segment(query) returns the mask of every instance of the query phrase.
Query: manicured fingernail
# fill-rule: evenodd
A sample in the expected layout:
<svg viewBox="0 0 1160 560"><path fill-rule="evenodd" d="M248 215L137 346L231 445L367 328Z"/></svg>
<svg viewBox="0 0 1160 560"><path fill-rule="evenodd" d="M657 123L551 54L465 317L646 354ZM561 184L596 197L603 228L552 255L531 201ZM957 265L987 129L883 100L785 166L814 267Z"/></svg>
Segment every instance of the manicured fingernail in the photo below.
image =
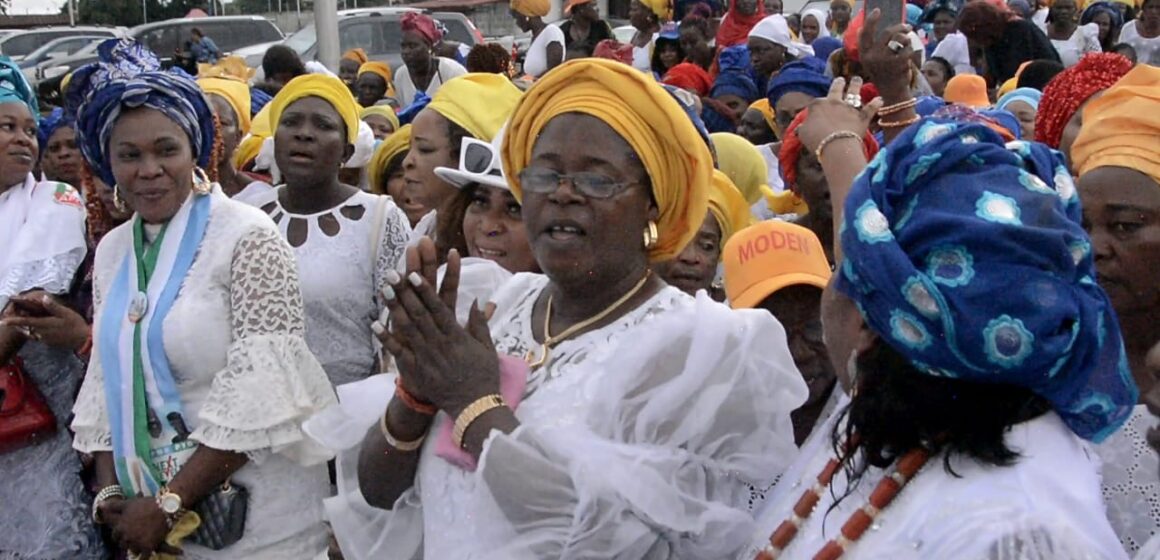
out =
<svg viewBox="0 0 1160 560"><path fill-rule="evenodd" d="M385 307L381 312L378 321L383 324L388 324L390 311Z"/></svg>
<svg viewBox="0 0 1160 560"><path fill-rule="evenodd" d="M371 323L371 327L372 331L377 335L382 335L385 331L385 329L381 323L377 321Z"/></svg>
<svg viewBox="0 0 1160 560"><path fill-rule="evenodd" d="M382 289L382 294L385 299L389 301L396 299L396 294L393 288L389 285L385 285Z"/></svg>
<svg viewBox="0 0 1160 560"><path fill-rule="evenodd" d="M422 284L423 280L421 276L416 272L410 272L407 277L408 280L413 286L418 287Z"/></svg>
<svg viewBox="0 0 1160 560"><path fill-rule="evenodd" d="M385 275L385 279L388 284L392 285L396 285L402 280L398 272L394 270L388 270Z"/></svg>

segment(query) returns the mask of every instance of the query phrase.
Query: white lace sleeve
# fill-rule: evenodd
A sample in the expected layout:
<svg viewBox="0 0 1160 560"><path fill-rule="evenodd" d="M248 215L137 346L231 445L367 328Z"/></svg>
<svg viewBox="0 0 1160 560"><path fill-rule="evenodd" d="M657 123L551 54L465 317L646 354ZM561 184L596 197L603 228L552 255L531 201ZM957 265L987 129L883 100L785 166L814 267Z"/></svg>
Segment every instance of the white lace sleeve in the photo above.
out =
<svg viewBox="0 0 1160 560"><path fill-rule="evenodd" d="M72 410L74 417L70 427L74 433L73 448L85 453L104 451L112 451L111 427L107 413L107 402L104 387L103 371L100 365L99 345L93 344L86 374ZM98 282L93 281L93 310L102 310L103 294Z"/></svg>
<svg viewBox="0 0 1160 560"><path fill-rule="evenodd" d="M274 229L258 228L244 235L236 245L231 263L230 298L233 341L228 351L226 368L216 374L210 391L200 412L200 424L191 437L213 448L247 453L253 461L261 462L267 452L279 453L301 464L315 464L331 457L331 453L304 436L300 424L312 414L336 401L332 388L321 366L305 344L303 305L294 258L290 248Z"/></svg>
<svg viewBox="0 0 1160 560"><path fill-rule="evenodd" d="M755 527L748 512L749 484L770 481L784 470L796 455L789 413L806 398L806 389L788 351L784 331L768 313L753 311L735 312L700 295L695 305L675 310L641 335L635 335L587 374L595 381L579 390L594 391L595 398L584 422L555 427L537 422L524 423L511 434L494 433L486 444L477 473L482 509L473 516L500 525L501 547L481 552L488 558L725 558L739 551Z"/></svg>
<svg viewBox="0 0 1160 560"><path fill-rule="evenodd" d="M411 235L411 229L406 214L388 197L384 196L375 204L382 205L382 222L379 246L376 250L377 257L375 262L374 275L375 296L380 308L386 305L381 300L381 290L385 283L385 273L390 270L400 271L405 270L405 251ZM376 208L373 212L381 211Z"/></svg>

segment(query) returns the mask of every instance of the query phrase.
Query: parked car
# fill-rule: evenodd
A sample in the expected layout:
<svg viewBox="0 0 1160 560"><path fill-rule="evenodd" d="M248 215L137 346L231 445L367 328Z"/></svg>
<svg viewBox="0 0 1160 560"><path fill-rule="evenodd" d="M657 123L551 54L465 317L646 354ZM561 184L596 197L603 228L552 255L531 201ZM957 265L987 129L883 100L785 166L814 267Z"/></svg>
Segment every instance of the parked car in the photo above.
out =
<svg viewBox="0 0 1160 560"><path fill-rule="evenodd" d="M110 37L90 35L80 35L63 37L52 40L27 55L19 62L19 66L25 70L26 76L30 76L38 65L49 61L70 56L90 45L107 39Z"/></svg>
<svg viewBox="0 0 1160 560"><path fill-rule="evenodd" d="M18 62L31 53L52 40L63 37L85 35L94 36L113 37L125 34L125 28L98 27L92 26L76 26L74 27L49 27L17 32L0 38L0 53Z"/></svg>
<svg viewBox="0 0 1160 560"><path fill-rule="evenodd" d="M396 7L392 8L376 8L338 11L340 52L357 47L364 48L370 59L388 62L394 70L402 65L400 46L401 40L400 19L403 13L423 10ZM451 12L436 12L428 14L446 26L448 33L447 39L464 44L470 47L483 42L483 37L470 20L462 14ZM318 53L316 28L311 24L286 38L282 43L299 53L303 61L316 60ZM236 50L234 54L244 57L249 66L260 69L261 60L270 45L255 45L249 48Z"/></svg>

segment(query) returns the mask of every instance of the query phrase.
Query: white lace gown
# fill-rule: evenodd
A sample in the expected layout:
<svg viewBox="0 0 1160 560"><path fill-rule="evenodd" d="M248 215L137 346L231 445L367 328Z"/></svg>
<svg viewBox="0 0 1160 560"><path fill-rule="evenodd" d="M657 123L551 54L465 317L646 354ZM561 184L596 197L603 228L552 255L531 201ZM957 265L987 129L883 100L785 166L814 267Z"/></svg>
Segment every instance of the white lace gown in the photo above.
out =
<svg viewBox="0 0 1160 560"><path fill-rule="evenodd" d="M285 239L290 229L305 228L305 240L300 246L293 246L306 314L306 339L308 347L318 357L333 385L338 385L356 381L378 372L378 345L370 326L378 317L384 304L380 295L387 270L396 269L402 261L411 230L406 216L390 198L359 191L333 208L315 214L295 214L285 210L277 200L284 187L277 187L246 201L270 215Z"/></svg>
<svg viewBox="0 0 1160 560"><path fill-rule="evenodd" d="M339 455L340 495L327 501L327 511L347 560L381 559L682 558L726 558L739 550L754 527L749 511L750 484L767 486L796 456L788 413L803 403L807 392L789 354L783 329L767 312L731 310L702 296L696 299L668 287L608 326L562 342L552 350L550 362L530 375L524 400L515 412L522 425L511 434L492 433L474 473L462 471L434 454L433 437L425 444L415 485L400 497L391 511L370 508L360 494L353 474L358 446ZM489 324L498 351L516 357L540 346L533 339L532 307L549 280L542 275L519 274L493 298L498 307ZM359 437L383 410L381 401L365 417ZM437 425L450 421L440 414Z"/></svg>
<svg viewBox="0 0 1160 560"><path fill-rule="evenodd" d="M1151 538L1160 534L1160 459L1152 448L1148 446L1145 437L1148 429L1156 425L1155 418L1148 411L1145 405L1137 405L1125 425L1095 448L1102 461L1102 488L1109 519L1121 542L1129 553L1135 553ZM1152 559L1160 560L1160 553Z"/></svg>
<svg viewBox="0 0 1160 560"><path fill-rule="evenodd" d="M1006 444L1021 455L1012 467L985 466L971 459L956 459L950 463L957 476L946 472L943 455L934 455L845 555L843 559L938 560L1125 560L1127 556L1106 519L1099 491L1098 459L1091 446L1073 434L1053 412L1014 426L1007 432ZM809 559L833 538L855 510L868 503L869 497L886 472L872 466L848 497L846 472L841 468L813 512L780 557L787 560ZM812 485L834 453L830 437L834 417L824 429L816 430L802 447L802 455L774 489L761 513L749 547L737 559L752 560L780 523L787 518L803 492ZM836 496L845 496L831 511Z"/></svg>
<svg viewBox="0 0 1160 560"><path fill-rule="evenodd" d="M1066 67L1074 66L1086 54L1103 52L1098 37L1098 26L1094 22L1078 27L1068 39L1062 40L1050 39L1053 46L1059 55L1062 63Z"/></svg>
<svg viewBox="0 0 1160 560"><path fill-rule="evenodd" d="M325 462L332 454L304 436L299 425L310 415L337 401L322 369L305 344L301 293L290 249L268 218L258 210L230 200L216 190L206 234L163 328L163 341L193 432L191 438L212 448L245 453L250 460L231 479L250 491L244 538L219 552L188 543L184 544L184 560L251 559L304 559L316 556L327 548L327 534L322 518L322 501L330 491ZM112 451L111 436L99 349L95 346L89 369L73 412L74 447L83 452ZM121 262L132 249L132 221L112 230L98 247L94 267L94 301L98 315L102 312L103 299Z"/></svg>

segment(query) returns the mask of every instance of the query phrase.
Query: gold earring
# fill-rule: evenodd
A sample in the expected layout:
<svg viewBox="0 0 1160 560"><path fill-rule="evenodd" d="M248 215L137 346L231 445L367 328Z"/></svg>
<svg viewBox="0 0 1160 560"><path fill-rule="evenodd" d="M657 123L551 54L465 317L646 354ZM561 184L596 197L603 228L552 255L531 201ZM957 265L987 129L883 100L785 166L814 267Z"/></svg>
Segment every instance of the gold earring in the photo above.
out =
<svg viewBox="0 0 1160 560"><path fill-rule="evenodd" d="M193 181L193 189L196 194L201 195L205 195L210 193L213 186L206 173L206 172L199 167L195 167L192 173Z"/></svg>
<svg viewBox="0 0 1160 560"><path fill-rule="evenodd" d="M656 244L659 238L659 235L656 223L654 221L650 220L646 229L643 235L645 249L652 249Z"/></svg>
<svg viewBox="0 0 1160 560"><path fill-rule="evenodd" d="M113 190L114 188L113 199L114 205L117 210L122 213L126 213L130 210L127 204L122 197L119 191L119 186L114 185Z"/></svg>

